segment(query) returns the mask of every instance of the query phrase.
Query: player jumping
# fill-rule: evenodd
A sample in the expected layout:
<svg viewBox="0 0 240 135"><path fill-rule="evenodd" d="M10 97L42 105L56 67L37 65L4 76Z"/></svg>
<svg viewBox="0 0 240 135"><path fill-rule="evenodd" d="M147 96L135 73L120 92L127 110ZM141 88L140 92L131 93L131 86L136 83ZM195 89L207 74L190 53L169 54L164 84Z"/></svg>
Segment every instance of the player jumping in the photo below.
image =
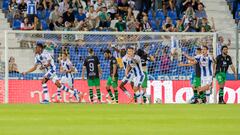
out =
<svg viewBox="0 0 240 135"><path fill-rule="evenodd" d="M35 51L36 54L35 59L35 65L27 71L22 73L24 75L25 75L34 71L38 68L39 64L41 66L40 69L41 70L45 70L46 72L42 80L42 85L44 97L44 100L40 103L49 103L49 94L48 90L47 85L48 80L52 80L55 85L62 90L63 90L72 94L73 94L77 101L79 101L79 97L78 93L80 93L76 90L72 91L74 90L69 89L65 86L60 83L56 74L56 68L54 64L54 61L50 54L47 52L43 52L43 50L44 48L42 43L38 42L37 43Z"/></svg>
<svg viewBox="0 0 240 135"><path fill-rule="evenodd" d="M141 58L137 55L134 54L134 49L131 47L130 46L127 50L127 52L129 56L128 64L125 72L125 76L129 76L128 75L129 72L133 72L135 80L134 81L133 89L135 93L137 99L137 103L141 103L141 99L140 88L143 82L145 77L142 67Z"/></svg>
<svg viewBox="0 0 240 135"><path fill-rule="evenodd" d="M147 80L148 81L147 64L147 61L154 61L154 57L152 56L150 56L146 53L147 52L141 49L138 49L137 54L137 55L141 57L141 60L143 72L145 76L145 78L141 86L142 88L142 92L143 102L146 103L148 97L149 99L150 97L150 96L146 94L146 90L148 86L147 84L148 84ZM148 47L146 44L145 48Z"/></svg>
<svg viewBox="0 0 240 135"><path fill-rule="evenodd" d="M99 79L102 74L102 69L101 71L100 63L98 57L94 55L94 52L92 48L91 47L88 51L89 55L85 60L83 65L82 72L82 79L84 79L85 68L87 71L87 77L89 89L89 94L91 102L93 102L93 87L95 87L97 93L98 101L101 102L101 98L100 85L100 79Z"/></svg>
<svg viewBox="0 0 240 135"><path fill-rule="evenodd" d="M115 102L118 103L118 88L117 90L118 84L118 67L116 58L113 56L112 55L111 51L107 49L106 51L105 49L104 56L107 60L110 60L110 76L108 78L106 86L106 90L107 90L114 104L114 100L115 98ZM110 88L111 86L114 90L114 97L111 90Z"/></svg>

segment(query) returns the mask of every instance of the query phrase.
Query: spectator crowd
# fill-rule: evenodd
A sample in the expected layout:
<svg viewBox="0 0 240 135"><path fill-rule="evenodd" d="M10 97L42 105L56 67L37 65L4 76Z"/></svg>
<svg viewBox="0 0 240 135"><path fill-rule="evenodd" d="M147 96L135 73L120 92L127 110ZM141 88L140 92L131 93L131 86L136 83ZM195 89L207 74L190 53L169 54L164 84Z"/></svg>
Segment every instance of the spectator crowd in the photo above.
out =
<svg viewBox="0 0 240 135"><path fill-rule="evenodd" d="M47 30L56 31L60 30L69 31L127 31L136 32L140 31L147 32L151 31L178 32L208 32L215 31L214 21L211 17L211 26L205 9L205 5L199 0L4 0L9 2L7 9L5 12L10 23L13 29L30 30Z"/></svg>

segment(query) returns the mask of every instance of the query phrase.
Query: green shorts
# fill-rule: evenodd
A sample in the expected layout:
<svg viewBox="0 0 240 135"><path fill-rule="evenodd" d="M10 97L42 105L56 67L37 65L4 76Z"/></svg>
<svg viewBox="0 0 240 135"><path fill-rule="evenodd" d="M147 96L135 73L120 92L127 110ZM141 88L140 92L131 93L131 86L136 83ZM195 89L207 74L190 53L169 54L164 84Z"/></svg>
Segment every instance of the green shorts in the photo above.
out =
<svg viewBox="0 0 240 135"><path fill-rule="evenodd" d="M115 77L115 81L113 81L111 76L109 76L107 82L107 86L112 86L113 88L117 88L118 86L118 77Z"/></svg>
<svg viewBox="0 0 240 135"><path fill-rule="evenodd" d="M96 78L92 79L88 79L88 86L91 87L96 86L100 86L100 79L99 78Z"/></svg>
<svg viewBox="0 0 240 135"><path fill-rule="evenodd" d="M148 73L144 71L145 78L141 86L143 87L141 88L147 88L148 84L147 86L148 82Z"/></svg>
<svg viewBox="0 0 240 135"><path fill-rule="evenodd" d="M201 85L201 78L200 77L196 77L196 75L193 79L193 81L192 86L195 87L200 87Z"/></svg>
<svg viewBox="0 0 240 135"><path fill-rule="evenodd" d="M224 72L220 72L216 74L216 78L219 84L224 84L226 81L226 73Z"/></svg>

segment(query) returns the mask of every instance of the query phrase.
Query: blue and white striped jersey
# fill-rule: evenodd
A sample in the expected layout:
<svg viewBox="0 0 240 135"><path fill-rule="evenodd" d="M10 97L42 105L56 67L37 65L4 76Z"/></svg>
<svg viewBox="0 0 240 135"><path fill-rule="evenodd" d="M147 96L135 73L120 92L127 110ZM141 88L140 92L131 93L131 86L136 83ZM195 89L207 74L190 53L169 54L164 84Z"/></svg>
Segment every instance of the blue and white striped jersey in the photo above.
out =
<svg viewBox="0 0 240 135"><path fill-rule="evenodd" d="M136 77L140 77L144 75L142 67L141 59L140 56L136 55L134 57L129 59L128 62L128 64L131 68L135 76Z"/></svg>
<svg viewBox="0 0 240 135"><path fill-rule="evenodd" d="M36 54L35 59L35 65L40 65L45 68L45 70L47 73L50 69L51 70L55 72L56 72L56 67L54 63L54 61L50 54L47 52L43 52L40 54ZM50 65L49 67L45 67L47 64L48 64L48 61L50 61Z"/></svg>
<svg viewBox="0 0 240 135"><path fill-rule="evenodd" d="M67 61L61 60L61 66L64 71L66 71L72 69L73 66L70 60L69 59L65 60ZM66 77L73 77L73 74L71 73L66 73Z"/></svg>
<svg viewBox="0 0 240 135"><path fill-rule="evenodd" d="M208 55L209 56L198 55L200 56L196 56L195 58L199 63L201 70L201 77L212 77L213 75L213 61L212 57Z"/></svg>
<svg viewBox="0 0 240 135"><path fill-rule="evenodd" d="M37 14L36 1L34 0L28 0L27 3L27 14L32 14L30 15Z"/></svg>
<svg viewBox="0 0 240 135"><path fill-rule="evenodd" d="M122 56L123 67L125 71L126 69L128 64L128 60L129 60L126 54L123 58Z"/></svg>

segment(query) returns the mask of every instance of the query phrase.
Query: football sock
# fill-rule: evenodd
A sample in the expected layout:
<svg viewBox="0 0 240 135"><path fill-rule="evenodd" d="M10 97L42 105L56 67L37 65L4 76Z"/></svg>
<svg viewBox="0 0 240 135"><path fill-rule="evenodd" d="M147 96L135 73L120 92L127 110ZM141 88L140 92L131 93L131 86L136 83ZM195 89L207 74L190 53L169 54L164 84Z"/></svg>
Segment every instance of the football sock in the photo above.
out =
<svg viewBox="0 0 240 135"><path fill-rule="evenodd" d="M135 92L135 93L137 101L137 103L141 103L141 96L139 91Z"/></svg>
<svg viewBox="0 0 240 135"><path fill-rule="evenodd" d="M61 89L59 88L57 88L57 99L60 99L61 97Z"/></svg>
<svg viewBox="0 0 240 135"><path fill-rule="evenodd" d="M100 89L95 90L97 91L97 96L99 101L101 101L101 94Z"/></svg>
<svg viewBox="0 0 240 135"><path fill-rule="evenodd" d="M194 98L197 99L198 97L198 91L196 90L192 91L194 92Z"/></svg>
<svg viewBox="0 0 240 135"><path fill-rule="evenodd" d="M143 99L143 102L146 103L147 99L146 93L145 91L142 95Z"/></svg>
<svg viewBox="0 0 240 135"><path fill-rule="evenodd" d="M93 102L93 90L91 89L89 89L89 94L91 102Z"/></svg>
<svg viewBox="0 0 240 135"><path fill-rule="evenodd" d="M200 95L200 99L204 99L205 97L205 92L200 92L199 95Z"/></svg>
<svg viewBox="0 0 240 135"><path fill-rule="evenodd" d="M70 88L65 87L67 86L62 85L60 89L61 89L72 94L74 94L74 91L69 89Z"/></svg>
<svg viewBox="0 0 240 135"><path fill-rule="evenodd" d="M118 104L118 90L114 90L115 99Z"/></svg>
<svg viewBox="0 0 240 135"><path fill-rule="evenodd" d="M45 83L43 84L42 85L44 97L44 100L48 100L49 102L49 94L47 86L47 84Z"/></svg>
<svg viewBox="0 0 240 135"><path fill-rule="evenodd" d="M111 100L115 100L114 99L111 89L108 89L107 91L109 95L111 98Z"/></svg>
<svg viewBox="0 0 240 135"><path fill-rule="evenodd" d="M224 93L224 92L223 88L220 88L219 93L219 97L223 97Z"/></svg>

